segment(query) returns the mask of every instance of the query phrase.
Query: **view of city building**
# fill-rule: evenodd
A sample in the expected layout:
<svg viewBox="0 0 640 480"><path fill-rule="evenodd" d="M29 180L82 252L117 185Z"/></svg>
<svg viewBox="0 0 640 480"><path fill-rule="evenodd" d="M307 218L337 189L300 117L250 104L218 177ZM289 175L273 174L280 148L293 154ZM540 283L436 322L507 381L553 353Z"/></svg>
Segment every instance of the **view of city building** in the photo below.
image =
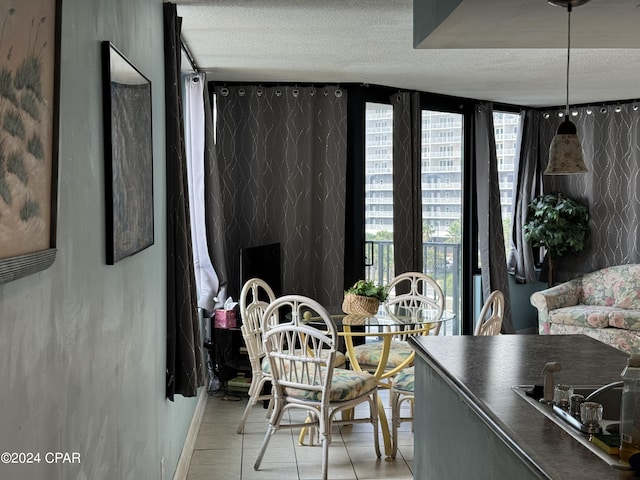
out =
<svg viewBox="0 0 640 480"><path fill-rule="evenodd" d="M463 139L463 117L459 114L424 110L422 115L422 210L424 241L451 241L461 234L462 207ZM365 227L367 239L373 240L379 232L393 232L393 189L392 185L393 157L392 129L393 119L392 105L369 103L367 107L366 118ZM503 220L509 224L512 210L511 200L514 175L514 160L520 120L517 113L494 112L494 120Z"/></svg>

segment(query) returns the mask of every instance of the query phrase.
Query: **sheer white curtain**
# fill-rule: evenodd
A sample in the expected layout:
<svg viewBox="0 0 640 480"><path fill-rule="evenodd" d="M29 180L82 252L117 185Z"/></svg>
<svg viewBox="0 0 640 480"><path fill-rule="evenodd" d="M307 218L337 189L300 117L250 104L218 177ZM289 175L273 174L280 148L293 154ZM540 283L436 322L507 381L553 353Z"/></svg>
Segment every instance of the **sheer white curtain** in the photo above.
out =
<svg viewBox="0 0 640 480"><path fill-rule="evenodd" d="M205 202L205 104L204 97L206 77L204 73L183 75L185 143L189 186L189 198L194 264L198 294L198 307L205 309L205 316L211 316L217 301L221 302L225 299L217 299L220 284L218 276L210 259L207 241Z"/></svg>

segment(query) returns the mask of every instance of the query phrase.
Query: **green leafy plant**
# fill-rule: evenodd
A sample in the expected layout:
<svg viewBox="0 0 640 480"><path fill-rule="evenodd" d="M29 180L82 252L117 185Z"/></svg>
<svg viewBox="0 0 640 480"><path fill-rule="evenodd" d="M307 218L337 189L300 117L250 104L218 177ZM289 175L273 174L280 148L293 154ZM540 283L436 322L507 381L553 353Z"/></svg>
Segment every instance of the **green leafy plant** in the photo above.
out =
<svg viewBox="0 0 640 480"><path fill-rule="evenodd" d="M352 287L345 291L345 294L352 294L362 296L377 298L380 302L384 302L388 296L388 291L387 287L378 285L372 281L362 280L358 280Z"/></svg>
<svg viewBox="0 0 640 480"><path fill-rule="evenodd" d="M579 252L584 249L586 236L589 232L589 212L587 207L579 201L557 194L541 195L533 199L528 206L526 223L522 226L526 240L531 242L534 247L542 246L546 249L549 266L549 285L552 285L553 259L567 254Z"/></svg>

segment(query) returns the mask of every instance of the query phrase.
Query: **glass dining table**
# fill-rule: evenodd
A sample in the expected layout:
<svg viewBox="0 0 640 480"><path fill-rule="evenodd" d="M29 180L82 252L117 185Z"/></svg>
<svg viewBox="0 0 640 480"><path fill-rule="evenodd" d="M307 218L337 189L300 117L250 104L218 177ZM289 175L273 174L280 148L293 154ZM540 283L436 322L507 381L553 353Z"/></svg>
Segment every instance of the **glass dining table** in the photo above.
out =
<svg viewBox="0 0 640 480"><path fill-rule="evenodd" d="M338 308L328 308L330 315L337 328L339 336L344 339L344 348L352 370L360 371L370 371L378 380L379 388L390 388L392 377L405 368L412 365L415 355L413 350L398 364L390 368L388 365L389 355L395 342L403 342L411 335L438 335L442 330L443 323L453 320L455 316L452 312L446 311L440 312L434 309L394 306L393 308L382 305L376 314L371 316L340 313L335 313ZM376 365L361 365L358 358L355 339L360 339L360 343L379 345L379 353L376 357ZM378 396L378 413L383 436L386 459L391 461L391 436L389 426L384 407ZM313 317L311 313L304 317L309 323L313 323ZM304 437L304 432L300 433L301 444Z"/></svg>

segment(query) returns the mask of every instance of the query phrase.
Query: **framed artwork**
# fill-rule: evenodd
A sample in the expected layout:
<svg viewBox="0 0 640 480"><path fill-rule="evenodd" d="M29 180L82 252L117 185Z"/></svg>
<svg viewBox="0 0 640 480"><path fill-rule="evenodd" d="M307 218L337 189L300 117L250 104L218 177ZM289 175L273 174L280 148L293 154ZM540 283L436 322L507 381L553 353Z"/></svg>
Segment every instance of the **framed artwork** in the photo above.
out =
<svg viewBox="0 0 640 480"><path fill-rule="evenodd" d="M152 139L151 83L110 41L102 43L103 77L104 127L106 195L107 247L107 264L113 265L120 260L133 255L154 244L153 174Z"/></svg>
<svg viewBox="0 0 640 480"><path fill-rule="evenodd" d="M53 264L56 256L56 239L58 172L58 136L61 0L8 0L1 3L2 26L0 32L0 284L4 283L44 270Z"/></svg>

